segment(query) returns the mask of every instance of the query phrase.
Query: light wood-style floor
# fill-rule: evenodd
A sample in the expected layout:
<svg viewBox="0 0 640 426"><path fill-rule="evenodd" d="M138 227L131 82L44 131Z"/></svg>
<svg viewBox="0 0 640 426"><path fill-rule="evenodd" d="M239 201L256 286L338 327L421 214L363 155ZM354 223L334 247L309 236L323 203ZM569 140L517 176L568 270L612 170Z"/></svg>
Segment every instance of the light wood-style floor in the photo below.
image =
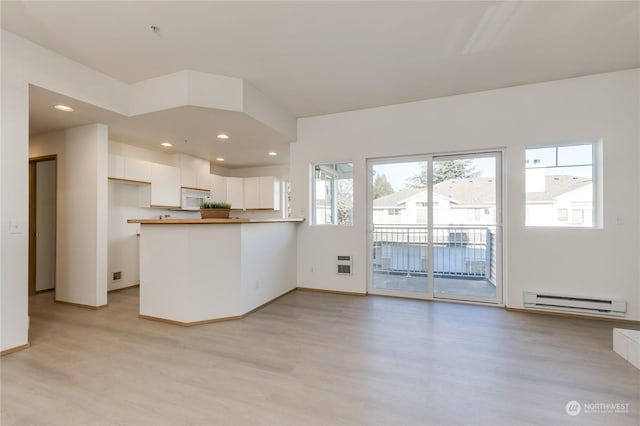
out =
<svg viewBox="0 0 640 426"><path fill-rule="evenodd" d="M138 319L138 289L110 293L108 309L91 311L52 302L52 292L31 297L31 348L1 358L1 425L446 425L469 424L492 425L568 425L577 424L638 425L640 418L640 372L611 350L614 323L509 312L489 307L377 297L361 297L296 291L243 320L186 328ZM583 413L571 418L564 410L569 400L585 403L629 403L627 414Z"/></svg>

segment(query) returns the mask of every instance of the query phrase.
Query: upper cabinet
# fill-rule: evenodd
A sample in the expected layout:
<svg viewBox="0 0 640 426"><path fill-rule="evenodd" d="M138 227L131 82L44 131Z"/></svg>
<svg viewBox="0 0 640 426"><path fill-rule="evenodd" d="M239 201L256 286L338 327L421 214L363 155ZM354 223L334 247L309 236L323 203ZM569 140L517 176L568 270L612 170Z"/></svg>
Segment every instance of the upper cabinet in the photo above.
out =
<svg viewBox="0 0 640 426"><path fill-rule="evenodd" d="M226 183L226 202L230 203L232 209L244 209L244 178L238 177L225 177Z"/></svg>
<svg viewBox="0 0 640 426"><path fill-rule="evenodd" d="M210 175L210 183L211 181L210 189L210 193L211 201L216 202L227 202L227 186L226 177L222 176L214 175Z"/></svg>
<svg viewBox="0 0 640 426"><path fill-rule="evenodd" d="M147 161L140 160L114 155L109 155L108 173L108 177L112 179L122 180L146 184L151 183L152 177L152 163Z"/></svg>
<svg viewBox="0 0 640 426"><path fill-rule="evenodd" d="M185 188L196 189L209 191L211 186L210 161L184 154L180 154L181 187Z"/></svg>
<svg viewBox="0 0 640 426"><path fill-rule="evenodd" d="M263 176L259 177L244 178L244 205L245 209L257 209L280 210L280 182L278 178L271 176Z"/></svg>
<svg viewBox="0 0 640 426"><path fill-rule="evenodd" d="M151 184L151 207L180 207L181 203L181 172L180 168L168 166L162 164L152 163Z"/></svg>

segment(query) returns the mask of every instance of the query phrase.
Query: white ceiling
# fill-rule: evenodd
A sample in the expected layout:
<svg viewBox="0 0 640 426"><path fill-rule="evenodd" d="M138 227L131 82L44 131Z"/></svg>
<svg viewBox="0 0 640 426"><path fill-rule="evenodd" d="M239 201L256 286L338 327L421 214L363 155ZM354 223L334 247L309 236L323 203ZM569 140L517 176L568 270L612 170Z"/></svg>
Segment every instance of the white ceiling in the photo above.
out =
<svg viewBox="0 0 640 426"><path fill-rule="evenodd" d="M631 68L640 67L640 11L638 2L394 2L143 2L3 2L1 27L124 82L130 83L187 69L246 79L294 116L302 117L445 96ZM148 124L143 117L121 127L131 139L147 138L131 128ZM202 119L207 113L194 109L174 111L177 126L191 114ZM149 25L160 26L160 33L154 34Z"/></svg>
<svg viewBox="0 0 640 426"><path fill-rule="evenodd" d="M169 153L183 152L212 161L221 167L232 168L289 164L289 142L284 136L265 125L243 113L188 106L128 117L34 86L30 86L29 97L29 131L31 135L98 122L109 125L109 139L116 141L139 146L149 149ZM57 104L63 104L74 108L74 113L58 112L51 107ZM218 133L230 134L230 139L222 140L215 138ZM169 148L161 147L160 142L172 142L173 147ZM278 156L269 156L268 152L276 152ZM215 161L219 157L224 158L224 162Z"/></svg>

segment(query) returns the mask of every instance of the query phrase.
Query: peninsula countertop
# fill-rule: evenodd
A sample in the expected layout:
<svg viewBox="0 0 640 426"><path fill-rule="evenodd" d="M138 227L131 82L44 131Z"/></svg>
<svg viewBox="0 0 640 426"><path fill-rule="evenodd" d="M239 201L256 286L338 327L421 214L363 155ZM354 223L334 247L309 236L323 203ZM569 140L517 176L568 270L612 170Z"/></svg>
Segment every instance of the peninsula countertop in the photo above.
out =
<svg viewBox="0 0 640 426"><path fill-rule="evenodd" d="M258 219L236 218L229 218L227 219L128 219L127 223L154 224L158 224L163 225L174 224L229 224L262 223L273 223L296 222L302 222L306 219L300 218L278 219Z"/></svg>
<svg viewBox="0 0 640 426"><path fill-rule="evenodd" d="M140 224L139 256L140 260L140 317L189 326L211 322L241 318L254 310L296 288L297 272L295 257L297 250L297 229L304 219L130 219L130 223Z"/></svg>

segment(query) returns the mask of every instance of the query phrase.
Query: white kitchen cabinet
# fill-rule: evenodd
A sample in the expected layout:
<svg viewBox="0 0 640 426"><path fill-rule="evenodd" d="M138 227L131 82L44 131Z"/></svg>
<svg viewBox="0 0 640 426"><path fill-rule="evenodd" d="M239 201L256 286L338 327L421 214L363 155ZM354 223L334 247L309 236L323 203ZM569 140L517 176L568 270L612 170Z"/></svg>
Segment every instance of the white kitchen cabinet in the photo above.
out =
<svg viewBox="0 0 640 426"><path fill-rule="evenodd" d="M180 207L181 201L181 175L180 168L168 166L162 164L152 163L151 196L151 207Z"/></svg>
<svg viewBox="0 0 640 426"><path fill-rule="evenodd" d="M246 209L259 209L261 204L260 201L260 177L250 177L248 178L244 178L244 205Z"/></svg>
<svg viewBox="0 0 640 426"><path fill-rule="evenodd" d="M152 178L152 163L147 161L139 160L125 157L124 168L125 175L125 179L133 181L150 183Z"/></svg>
<svg viewBox="0 0 640 426"><path fill-rule="evenodd" d="M204 190L210 190L211 183L210 174L210 161L184 154L180 154L181 186L185 188Z"/></svg>
<svg viewBox="0 0 640 426"><path fill-rule="evenodd" d="M227 202L227 186L226 177L222 176L214 175L210 175L210 181L211 201L216 202Z"/></svg>
<svg viewBox="0 0 640 426"><path fill-rule="evenodd" d="M244 209L244 179L237 177L226 177L226 202L230 203L232 209Z"/></svg>
<svg viewBox="0 0 640 426"><path fill-rule="evenodd" d="M245 178L245 209L255 209L280 210L280 182L278 178L271 176L263 176L259 177Z"/></svg>
<svg viewBox="0 0 640 426"><path fill-rule="evenodd" d="M151 183L152 167L152 163L146 161L129 158L116 155L109 155L108 172L108 177L114 179L142 183Z"/></svg>
<svg viewBox="0 0 640 426"><path fill-rule="evenodd" d="M270 209L278 211L280 210L280 179L273 176L263 176L259 178L260 191L259 189L260 197L260 208L265 209Z"/></svg>

